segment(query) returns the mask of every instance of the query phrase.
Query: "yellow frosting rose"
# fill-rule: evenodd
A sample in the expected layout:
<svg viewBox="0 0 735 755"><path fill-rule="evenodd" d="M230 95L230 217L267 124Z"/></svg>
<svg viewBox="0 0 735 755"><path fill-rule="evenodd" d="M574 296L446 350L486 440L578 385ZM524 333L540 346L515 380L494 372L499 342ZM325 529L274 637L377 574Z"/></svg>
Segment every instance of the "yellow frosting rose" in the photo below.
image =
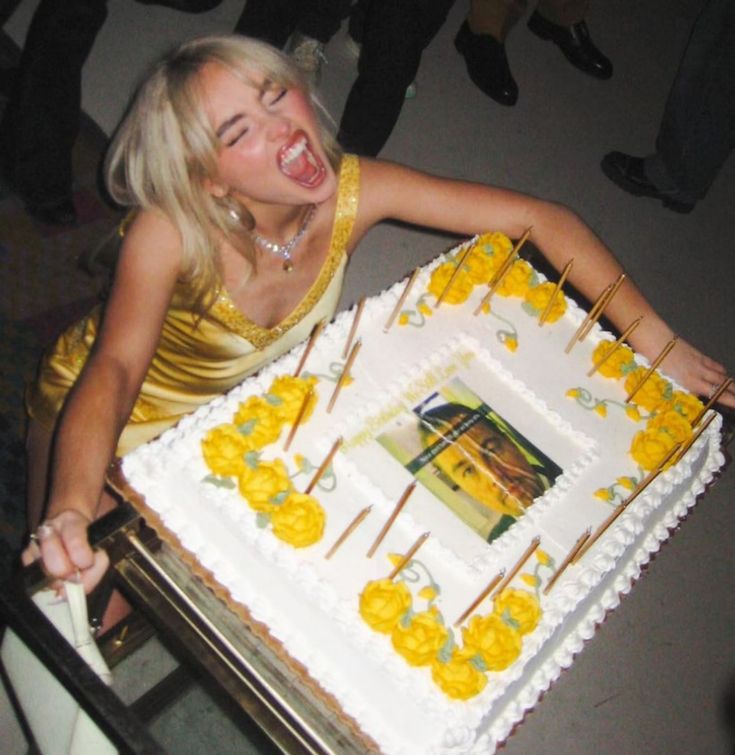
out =
<svg viewBox="0 0 735 755"><path fill-rule="evenodd" d="M460 304L467 300L473 289L474 285L468 273L461 269L455 278L451 286L442 301L451 304ZM428 291L438 299L444 291L449 280L454 273L456 265L450 262L446 262L433 270L428 287Z"/></svg>
<svg viewBox="0 0 735 755"><path fill-rule="evenodd" d="M525 296L525 302L540 314L544 311L555 288L555 284L549 282L545 282L529 289ZM560 319L566 311L567 305L566 299L563 293L559 292L556 297L545 322L552 323Z"/></svg>
<svg viewBox="0 0 735 755"><path fill-rule="evenodd" d="M455 651L448 662L443 662L437 659L432 663L431 672L434 683L450 698L462 700L470 699L480 693L485 687L487 683L486 674L478 670L470 661L466 654L461 651Z"/></svg>
<svg viewBox="0 0 735 755"><path fill-rule="evenodd" d="M241 429L249 445L249 450L255 450L260 449L278 439L282 428L282 421L276 408L265 400L262 396L250 396L245 402L241 403L232 422Z"/></svg>
<svg viewBox="0 0 735 755"><path fill-rule="evenodd" d="M637 392L633 398L634 402L639 405L650 411L655 411L667 402L666 394L671 385L658 373L654 371ZM628 394L636 388L643 378L647 370L641 366L627 374L624 385Z"/></svg>
<svg viewBox="0 0 735 755"><path fill-rule="evenodd" d="M626 346L621 345L605 363L598 370L599 374L609 378L621 378L634 361L634 352ZM606 356L614 344L613 340L602 340L595 349L592 355L592 361L595 365Z"/></svg>
<svg viewBox="0 0 735 755"><path fill-rule="evenodd" d="M681 391L673 391L671 399L671 404L672 408L683 416L691 423L700 413L705 406L697 397L687 392Z"/></svg>
<svg viewBox="0 0 735 755"><path fill-rule="evenodd" d="M513 247L513 243L507 235L501 232L493 232L488 234L484 234L478 238L476 245L490 245L493 250L494 256L498 258L500 263L506 259Z"/></svg>
<svg viewBox="0 0 735 755"><path fill-rule="evenodd" d="M528 591L515 589L507 588L494 600L494 610L497 615L502 617L506 610L512 620L519 624L518 630L522 636L533 631L538 624L541 614L540 604L537 597Z"/></svg>
<svg viewBox="0 0 735 755"><path fill-rule="evenodd" d="M272 499L291 490L291 484L286 467L279 458L271 462L260 462L255 469L245 467L238 479L238 487L241 494L247 501L250 507L257 511L267 513L272 513L278 504Z"/></svg>
<svg viewBox="0 0 735 755"><path fill-rule="evenodd" d="M487 284L494 273L495 268L492 257L484 253L480 248L474 247L465 259L464 265L471 280L474 284Z"/></svg>
<svg viewBox="0 0 735 755"><path fill-rule="evenodd" d="M657 429L647 430L638 431L634 437L631 445L630 452L634 460L645 470L649 471L656 468L675 444L674 438L667 433Z"/></svg>
<svg viewBox="0 0 735 755"><path fill-rule="evenodd" d="M246 438L231 424L225 424L213 428L206 434L201 443L202 451L205 462L209 468L214 474L228 476L239 475L245 467L244 456L251 448Z"/></svg>
<svg viewBox="0 0 735 755"><path fill-rule="evenodd" d="M400 620L392 629L391 640L394 648L411 666L422 666L430 664L436 658L437 654L447 640L448 632L446 628L438 619L436 611L430 610L413 615L408 626L404 627Z"/></svg>
<svg viewBox="0 0 735 755"><path fill-rule="evenodd" d="M386 634L390 633L401 618L411 608L412 600L410 592L403 582L396 582L386 579L372 581L367 584L360 596L359 611L364 621L374 630Z"/></svg>
<svg viewBox="0 0 735 755"><path fill-rule="evenodd" d="M532 274L532 269L529 263L524 260L516 260L511 266L509 271L505 274L502 281L497 290L498 295L509 297L509 296L524 297L528 291Z"/></svg>
<svg viewBox="0 0 735 755"><path fill-rule="evenodd" d="M308 391L317 383L317 377L311 376L306 378L296 377L287 374L279 376L275 379L268 390L268 394L277 397L282 402L277 406L273 407L277 415L282 422L292 424L295 420L300 410ZM317 402L318 397L315 391L302 418L302 422L309 419Z"/></svg>
<svg viewBox="0 0 735 755"><path fill-rule="evenodd" d="M326 516L323 508L315 498L307 494L292 492L282 504L276 507L271 516L271 523L273 534L281 540L297 548L307 547L317 542L322 538L325 526Z"/></svg>
<svg viewBox="0 0 735 755"><path fill-rule="evenodd" d="M647 430L660 430L670 435L673 439L675 443L684 443L692 436L692 428L688 420L675 410L669 410L656 415L647 424Z"/></svg>
<svg viewBox="0 0 735 755"><path fill-rule="evenodd" d="M468 624L463 630L463 635L465 648L479 654L490 671L500 671L511 665L520 654L522 643L520 632L507 624L495 613L485 616L474 615L470 620Z"/></svg>

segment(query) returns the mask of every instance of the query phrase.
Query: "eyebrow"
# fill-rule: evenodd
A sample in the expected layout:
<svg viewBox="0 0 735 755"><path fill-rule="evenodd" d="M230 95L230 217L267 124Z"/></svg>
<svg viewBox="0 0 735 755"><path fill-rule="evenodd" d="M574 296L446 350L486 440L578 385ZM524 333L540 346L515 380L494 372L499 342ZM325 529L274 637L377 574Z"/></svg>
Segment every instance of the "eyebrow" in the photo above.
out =
<svg viewBox="0 0 735 755"><path fill-rule="evenodd" d="M218 127L215 133L218 138L221 138L224 134L230 128L236 123L243 118L243 113L237 113L226 120ZM271 84L270 80L265 80L258 92L258 99L262 101L263 98L270 89L271 88Z"/></svg>
<svg viewBox="0 0 735 755"><path fill-rule="evenodd" d="M216 133L217 138L221 138L228 129L229 129L236 123L244 117L241 113L237 113L226 120L217 128Z"/></svg>

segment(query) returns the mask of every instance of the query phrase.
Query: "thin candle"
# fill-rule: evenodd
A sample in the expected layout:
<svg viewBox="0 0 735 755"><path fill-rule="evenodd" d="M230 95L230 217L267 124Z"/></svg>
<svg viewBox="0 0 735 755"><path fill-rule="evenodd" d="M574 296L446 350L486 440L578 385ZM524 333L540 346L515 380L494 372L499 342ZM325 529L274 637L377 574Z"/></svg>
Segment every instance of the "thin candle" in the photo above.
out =
<svg viewBox="0 0 735 755"><path fill-rule="evenodd" d="M539 327L543 326L551 311L554 303L566 280L573 265L574 260L572 257L564 268L560 277L538 321Z"/></svg>
<svg viewBox="0 0 735 755"><path fill-rule="evenodd" d="M606 299L613 287L613 284L609 284L600 294L578 328L575 332L565 348L565 353L569 354L577 340L578 340L592 318L595 317L604 304Z"/></svg>
<svg viewBox="0 0 735 755"><path fill-rule="evenodd" d="M674 336L666 345L650 366L640 381L632 391L628 395L625 400L627 403L631 402L633 398L639 391L652 374L674 347L678 341L678 336Z"/></svg>
<svg viewBox="0 0 735 755"><path fill-rule="evenodd" d="M367 516L372 511L372 505L369 505L360 511L347 526L327 552L324 557L326 559L330 559L338 549Z"/></svg>
<svg viewBox="0 0 735 755"><path fill-rule="evenodd" d="M587 528L577 540L574 544L565 558L552 576L543 590L543 595L548 595L558 580L571 563L573 562L581 548L591 535L591 528Z"/></svg>
<svg viewBox="0 0 735 755"><path fill-rule="evenodd" d="M527 561L540 545L540 538L536 535L532 540L528 547L521 556L513 567L508 573L501 583L497 586L496 591L498 594L502 592L513 579Z"/></svg>
<svg viewBox="0 0 735 755"><path fill-rule="evenodd" d="M314 390L313 386L309 386L307 393L305 395L296 417L283 447L284 451L288 451L296 433L296 432L304 417L309 404L314 394Z"/></svg>
<svg viewBox="0 0 735 755"><path fill-rule="evenodd" d="M389 317L384 326L384 333L388 332L406 300L411 289L419 273L419 268L416 268L411 274L407 281L406 285Z"/></svg>
<svg viewBox="0 0 735 755"><path fill-rule="evenodd" d="M313 328L307 344L296 368L293 374L294 378L299 376L314 345L325 324L324 320L320 320Z"/></svg>
<svg viewBox="0 0 735 755"><path fill-rule="evenodd" d="M621 273L613 284L611 289L604 298L599 309L596 313L594 317L591 318L580 335L579 340L583 341L589 333L596 322L600 319L620 288L626 277L626 273Z"/></svg>
<svg viewBox="0 0 735 755"><path fill-rule="evenodd" d="M416 481L412 481L406 488L399 499L387 521L385 523L375 540L366 554L367 558L371 558L388 532L416 486Z"/></svg>
<svg viewBox="0 0 735 755"><path fill-rule="evenodd" d="M602 365L606 363L621 346L623 343L638 326L643 318L640 316L629 325L604 356L594 364L592 368L588 371L587 376L591 377Z"/></svg>
<svg viewBox="0 0 735 755"><path fill-rule="evenodd" d="M331 412L335 404L337 398L341 390L349 375L350 370L361 347L361 341L359 338L355 343L344 365L343 370L338 380L327 407L327 413Z"/></svg>
<svg viewBox="0 0 735 755"><path fill-rule="evenodd" d="M410 561L418 550L430 536L430 532L425 532L419 536L415 542L392 571L389 575L387 579L390 580L394 579Z"/></svg>
<svg viewBox="0 0 735 755"><path fill-rule="evenodd" d="M521 248L530 235L532 229L529 227L524 233L491 279L488 285L488 290L473 313L475 316L479 314L483 308L490 300L501 283L505 275L509 270L518 255Z"/></svg>
<svg viewBox="0 0 735 755"><path fill-rule="evenodd" d="M466 619L485 599L495 588L505 574L505 570L501 569L500 571L491 581L472 602L468 607L455 621L453 625L456 627L462 624Z"/></svg>
<svg viewBox="0 0 735 755"><path fill-rule="evenodd" d="M350 331L347 338L343 352L343 358L346 358L349 353L355 334L356 334L359 323L366 301L366 297L363 296L358 302L353 320Z"/></svg>
<svg viewBox="0 0 735 755"><path fill-rule="evenodd" d="M333 444L327 455L322 462L304 491L305 494L309 494L314 488L325 472L342 443L343 441L342 437L338 437Z"/></svg>
<svg viewBox="0 0 735 755"><path fill-rule="evenodd" d="M629 497L618 506L601 524L587 540L578 552L573 560L574 563L581 559L600 537L635 499L658 477L665 468L668 463L679 451L681 444L680 442L673 447L659 463L656 468L637 485Z"/></svg>
<svg viewBox="0 0 735 755"><path fill-rule="evenodd" d="M457 263L456 267L438 298L435 306L438 308L441 304L451 288L451 287L458 276L465 261L473 248L470 244L463 252Z"/></svg>
<svg viewBox="0 0 735 755"><path fill-rule="evenodd" d="M733 379L728 377L721 383L709 399L707 403L694 420L692 424L693 426L697 425L707 411L713 406L714 406L724 392L732 384Z"/></svg>

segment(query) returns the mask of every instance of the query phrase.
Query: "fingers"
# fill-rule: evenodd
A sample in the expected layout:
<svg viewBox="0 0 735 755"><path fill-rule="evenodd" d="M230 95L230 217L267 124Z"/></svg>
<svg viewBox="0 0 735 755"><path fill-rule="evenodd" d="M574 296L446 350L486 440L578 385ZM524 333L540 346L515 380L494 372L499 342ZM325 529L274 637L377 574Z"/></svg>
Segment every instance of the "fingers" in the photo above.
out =
<svg viewBox="0 0 735 755"><path fill-rule="evenodd" d="M686 389L699 396L706 402L712 397L727 378L726 368L720 363L706 356L686 342L682 342L681 347L672 354L671 373ZM719 405L735 409L735 385L730 384L726 390L721 394L718 400ZM680 352L675 356L676 351Z"/></svg>
<svg viewBox="0 0 735 755"><path fill-rule="evenodd" d="M43 522L32 537L32 541L22 554L23 563L28 564L40 557L43 562L43 567L47 574L60 580L74 580L81 581L87 593L99 582L109 565L109 559L105 551L94 551L89 544L87 533L88 520L79 512L69 510L52 517Z"/></svg>

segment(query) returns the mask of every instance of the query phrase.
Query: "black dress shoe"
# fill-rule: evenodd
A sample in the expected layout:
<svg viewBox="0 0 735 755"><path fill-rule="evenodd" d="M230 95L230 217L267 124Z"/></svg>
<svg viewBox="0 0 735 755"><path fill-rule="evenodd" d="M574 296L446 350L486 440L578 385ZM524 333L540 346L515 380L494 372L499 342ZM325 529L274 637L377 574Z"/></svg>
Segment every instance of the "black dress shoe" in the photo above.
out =
<svg viewBox="0 0 735 755"><path fill-rule="evenodd" d="M580 70L599 79L608 79L612 76L613 68L611 61L597 49L590 37L586 23L582 21L567 27L558 25L547 20L536 11L532 15L528 22L528 27L535 35L544 40L552 41L558 46L569 61Z"/></svg>
<svg viewBox="0 0 735 755"><path fill-rule="evenodd" d="M26 200L25 204L27 212L36 220L46 225L53 226L72 226L77 224L77 215L75 206L71 197L64 197L50 202L37 203Z"/></svg>
<svg viewBox="0 0 735 755"><path fill-rule="evenodd" d="M509 67L504 45L490 35L473 34L466 20L462 25L455 39L455 46L459 53L463 55L470 78L476 86L500 105L513 106L518 100L518 88Z"/></svg>
<svg viewBox="0 0 735 755"><path fill-rule="evenodd" d="M602 171L608 178L625 191L635 196L644 196L661 200L665 207L679 213L689 213L695 207L694 203L678 200L671 194L658 189L648 178L645 172L644 159L628 155L617 151L607 153L601 162Z"/></svg>

